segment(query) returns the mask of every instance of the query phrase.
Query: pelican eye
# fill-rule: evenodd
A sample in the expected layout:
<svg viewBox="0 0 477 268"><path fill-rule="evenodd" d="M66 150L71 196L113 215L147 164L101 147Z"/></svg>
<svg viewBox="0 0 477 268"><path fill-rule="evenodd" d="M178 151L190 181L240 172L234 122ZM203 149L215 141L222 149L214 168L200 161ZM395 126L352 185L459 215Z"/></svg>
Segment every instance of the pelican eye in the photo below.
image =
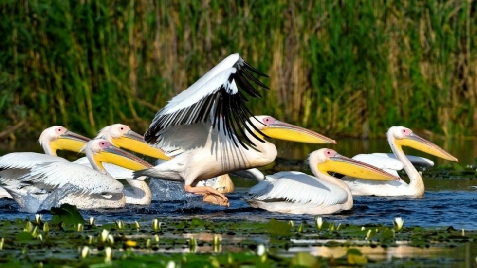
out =
<svg viewBox="0 0 477 268"><path fill-rule="evenodd" d="M110 145L110 143L105 141L101 141L103 142L100 142L100 146L103 148L104 148Z"/></svg>
<svg viewBox="0 0 477 268"><path fill-rule="evenodd" d="M274 123L275 119L271 117L267 117L263 119L263 123L267 125Z"/></svg>

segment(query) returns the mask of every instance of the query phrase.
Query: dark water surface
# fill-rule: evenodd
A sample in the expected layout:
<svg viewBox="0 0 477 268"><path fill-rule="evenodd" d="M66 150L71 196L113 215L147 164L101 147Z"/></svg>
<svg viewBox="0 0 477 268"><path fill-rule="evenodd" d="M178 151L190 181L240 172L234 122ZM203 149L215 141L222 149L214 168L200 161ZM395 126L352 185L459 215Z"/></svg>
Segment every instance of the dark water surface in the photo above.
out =
<svg viewBox="0 0 477 268"><path fill-rule="evenodd" d="M439 167L443 165L450 165L450 162L438 160L434 157L412 150L410 154L425 156L436 162L436 167L428 171L424 171L423 176L426 186L426 192L424 197L420 199L413 199L374 197L354 197L354 210L342 214L325 216L323 218L339 222L354 224L379 223L390 225L395 217L403 217L407 226L452 226L457 229L463 228L477 230L477 191L471 186L477 186L476 175L468 167L465 175L449 175L447 170L439 171ZM228 209L211 205L204 205L195 199L190 202L178 201L155 201L147 208L130 208L99 213L84 211L85 217L94 216L99 220L112 221L120 217L125 220L151 219L157 217L192 217L197 216L215 219L245 219L253 221L262 221L272 218L301 221L312 221L314 216L306 215L288 215L268 212L250 208L241 198L241 193L253 186L255 182L234 177L236 185L236 193L228 195L231 205ZM277 144L279 151L278 160L272 165L263 169L264 173L272 173L276 170L302 170L306 167L303 161L311 151L324 146L313 146L283 142ZM390 152L389 147L385 141L366 140L338 140L338 144L326 146L336 150L343 155L352 156L359 153L368 152ZM474 160L477 155L477 141L468 141L459 141L435 142L460 159L459 166L465 167L474 164ZM0 200L0 219L24 218L30 214L18 212L18 206L11 200ZM39 145L35 143L21 144L16 145L2 144L0 151L2 155L12 151L41 151ZM74 159L76 154L68 155Z"/></svg>
<svg viewBox="0 0 477 268"><path fill-rule="evenodd" d="M440 227L447 227L451 226L456 229L477 230L477 192L472 187L467 190L426 191L424 198L418 199L410 199L379 197L354 197L354 209L344 213L333 215L324 215L323 219L337 223L362 224L382 224L391 226L395 217L402 217L405 221L405 226ZM234 220L267 221L272 218L276 219L313 222L314 216L310 215L291 215L276 213L250 208L246 202L241 199L241 193L245 192L248 188L238 188L235 193L229 194L230 208L202 204L199 199L189 196L186 200L164 201L153 201L148 208L131 206L123 209L100 211L102 212L88 211L83 212L84 218L94 217L100 222L112 222L118 219L126 221L149 221L155 218L165 217L170 218L189 218L196 217L221 220ZM14 201L3 198L0 202L0 219L32 218L32 214L19 212L18 207Z"/></svg>
<svg viewBox="0 0 477 268"><path fill-rule="evenodd" d="M422 172L426 187L425 197L418 199L376 197L355 197L353 210L340 214L323 216L324 220L338 223L359 225L374 224L382 224L390 227L395 217L403 217L406 227L416 226L427 227L453 227L454 229L477 230L477 190L472 186L477 186L475 159L477 155L477 141L466 141L435 142L460 160L456 166L447 161L412 150L406 150L407 153L426 157L436 162L436 167ZM129 206L123 209L99 211L81 211L84 218L94 217L99 225L121 219L127 222L139 221L149 225L152 219L170 218L181 219L198 217L202 219L234 221L268 221L273 218L281 220L292 220L297 223L305 221L311 223L315 220L313 215L292 215L273 213L249 207L240 197L256 182L233 177L236 187L236 192L228 195L230 203L229 208L203 204L200 197L189 195L174 201L153 201L149 207ZM477 254L477 243L467 243L450 248L438 246L423 248L409 246L405 240L403 244L396 247L372 247L364 245L358 249L373 260L390 261L395 258L409 258L431 262L431 266L436 265L440 266L444 260L454 267L469 267L474 265ZM338 140L338 144L313 146L283 142L277 143L278 157L276 162L261 169L264 173L269 174L279 170L305 170L306 166L303 161L312 150L325 147L333 148L341 154L350 157L360 153L379 152L391 152L385 141L352 140ZM309 246L314 243L326 243L326 241L310 241L303 238L293 241L293 246L278 253L284 256L293 256L294 252L307 251L316 256L328 257L332 256L337 258L346 254L347 247ZM17 203L8 199L0 200L0 219L35 218L32 214L20 212ZM35 143L17 144L0 144L0 155L14 151L41 151L39 145ZM254 238L257 243L267 243L267 236L258 236ZM77 158L76 154L63 152L59 154L73 160ZM205 241L207 235L214 239L210 233L188 234L201 237ZM214 252L209 247L198 247L197 252ZM175 191L182 186L178 184L162 191ZM51 215L45 210L43 218L50 221ZM225 251L240 251L240 248L224 248ZM221 239L237 239L237 237L227 238L225 233ZM159 197L164 195L157 193Z"/></svg>

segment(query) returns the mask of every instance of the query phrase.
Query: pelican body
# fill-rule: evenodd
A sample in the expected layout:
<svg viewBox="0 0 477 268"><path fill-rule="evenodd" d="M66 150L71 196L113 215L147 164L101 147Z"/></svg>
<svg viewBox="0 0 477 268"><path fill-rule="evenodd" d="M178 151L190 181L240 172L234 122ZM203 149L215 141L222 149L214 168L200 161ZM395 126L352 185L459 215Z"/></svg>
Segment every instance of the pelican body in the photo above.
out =
<svg viewBox="0 0 477 268"><path fill-rule="evenodd" d="M61 198L58 204L67 203L75 205L80 209L116 208L123 207L126 203L126 199L123 193L124 189L123 184L110 176L107 172L104 166L105 163L112 163L131 170L138 170L150 166L147 162L114 146L109 142L102 139L92 140L86 144L84 151L93 168L73 162L50 162L39 164L33 167L30 172L19 178L20 183L19 187L6 186L6 188L25 211L33 213L37 210L39 205L54 191L68 185L73 192ZM36 207L24 207L24 202L28 197L37 197Z"/></svg>
<svg viewBox="0 0 477 268"><path fill-rule="evenodd" d="M249 126L249 129L259 129L251 133L245 132L249 140L256 145L237 146L231 138L209 123L205 123L181 126L179 132L170 132L169 136L164 136L162 140L168 142L167 146L174 146L180 149L181 153L170 160L149 169L135 172L136 177L145 176L184 181L184 188L186 192L196 193L214 196L218 200L217 204L228 205L227 198L216 190L206 186L194 187L198 182L237 170L249 169L255 167L259 167L269 164L275 160L277 153L275 145L264 140L264 135L271 138L301 142L314 143L335 143L335 141L313 131L281 122L270 116L257 116L249 119L253 126Z"/></svg>
<svg viewBox="0 0 477 268"><path fill-rule="evenodd" d="M69 185L79 190L74 196L68 196L61 202L66 202L76 205L80 208L90 208L94 203L90 200L95 199L95 208L109 202L108 197L114 199L113 203L124 202L123 189L123 185L108 175L102 166L101 161L108 158L108 154L115 154L114 150L109 150L110 143L103 140L94 140L89 142L84 150L94 169L88 167L80 164L65 161L47 162L35 165L28 173L19 178L19 185L5 187L25 212L35 213L41 204L53 191L66 185ZM24 201L28 198L36 198L35 207L30 202L27 208ZM111 155L113 162L117 160L117 156ZM104 196L104 202L99 201Z"/></svg>
<svg viewBox="0 0 477 268"><path fill-rule="evenodd" d="M78 152L90 139L70 131L66 128L62 126L51 126L40 133L39 142L45 152L44 154L33 152L18 152L10 153L0 157L0 179L3 184L11 185L16 183L16 179L29 172L31 168L38 164L49 162L60 161L67 162L67 160L57 156L57 150L66 150ZM2 188L0 188L0 198L12 198L10 194Z"/></svg>
<svg viewBox="0 0 477 268"><path fill-rule="evenodd" d="M451 161L459 161L454 157L437 145L426 140L413 133L411 129L401 126L392 126L387 132L387 140L397 160L402 163L402 167L409 178L409 184L402 179L395 181L381 181L357 180L352 177L345 176L342 179L349 187L353 195L358 196L372 195L377 196L397 196L417 198L422 197L425 189L421 174L416 169L413 164L404 153L402 147L407 146L433 155ZM381 167L384 159L375 158L375 161L372 160L367 163ZM425 165L430 165L429 161L416 158L410 158L414 161L419 162ZM365 160L366 156L361 156L361 159Z"/></svg>
<svg viewBox="0 0 477 268"><path fill-rule="evenodd" d="M293 171L285 172L279 172L273 175L266 176L265 179L250 189L247 195L246 201L253 207L275 212L294 214L310 214L319 215L336 213L341 211L350 210L353 206L353 200L352 195L347 185L342 181L329 175L328 172L338 172L356 177L365 179L370 178L375 180L392 181L399 179L399 178L373 166L339 155L335 150L324 148L315 151L311 153L308 159L313 176L300 172Z"/></svg>

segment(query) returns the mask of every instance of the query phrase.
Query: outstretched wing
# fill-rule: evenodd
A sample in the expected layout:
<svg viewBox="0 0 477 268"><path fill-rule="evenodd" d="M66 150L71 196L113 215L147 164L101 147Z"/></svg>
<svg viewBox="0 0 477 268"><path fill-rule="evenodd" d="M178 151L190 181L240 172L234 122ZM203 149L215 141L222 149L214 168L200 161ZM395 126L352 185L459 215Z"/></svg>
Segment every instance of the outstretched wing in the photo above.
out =
<svg viewBox="0 0 477 268"><path fill-rule="evenodd" d="M145 135L146 142L151 143L156 143L161 142L164 134L168 131L170 127L210 122L221 131L232 139L236 145L241 144L245 147L243 140L245 138L247 142L252 143L245 135L243 128L251 133L252 131L249 126L254 126L251 123L245 124L253 114L245 105L247 101L246 94L252 97L261 97L260 93L256 89L251 82L263 88L268 89L268 87L255 77L254 74L267 77L267 75L254 68L247 63L237 54L232 54L226 58L215 67L208 72L191 86L170 100L167 105L157 113Z"/></svg>

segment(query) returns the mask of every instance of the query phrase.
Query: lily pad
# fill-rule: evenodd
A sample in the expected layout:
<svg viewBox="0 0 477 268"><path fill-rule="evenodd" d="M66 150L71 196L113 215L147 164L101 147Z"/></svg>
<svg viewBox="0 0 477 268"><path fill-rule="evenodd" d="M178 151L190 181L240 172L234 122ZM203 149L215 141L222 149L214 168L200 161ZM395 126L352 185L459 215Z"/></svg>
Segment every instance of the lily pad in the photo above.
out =
<svg viewBox="0 0 477 268"><path fill-rule="evenodd" d="M78 211L76 206L68 204L62 204L59 208L53 207L50 212L53 216L52 221L53 223L58 225L62 223L66 225L72 225L80 223L84 225L85 221L82 216Z"/></svg>

